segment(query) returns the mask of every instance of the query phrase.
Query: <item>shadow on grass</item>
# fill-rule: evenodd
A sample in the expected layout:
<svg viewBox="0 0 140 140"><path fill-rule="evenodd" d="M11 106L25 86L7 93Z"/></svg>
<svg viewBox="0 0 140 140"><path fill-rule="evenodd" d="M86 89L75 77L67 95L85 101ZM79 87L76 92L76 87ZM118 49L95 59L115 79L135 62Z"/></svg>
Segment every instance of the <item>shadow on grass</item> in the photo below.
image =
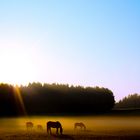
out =
<svg viewBox="0 0 140 140"><path fill-rule="evenodd" d="M53 134L50 136L56 137L54 138L65 139L70 140L74 140L74 138L72 136L64 134L60 135Z"/></svg>

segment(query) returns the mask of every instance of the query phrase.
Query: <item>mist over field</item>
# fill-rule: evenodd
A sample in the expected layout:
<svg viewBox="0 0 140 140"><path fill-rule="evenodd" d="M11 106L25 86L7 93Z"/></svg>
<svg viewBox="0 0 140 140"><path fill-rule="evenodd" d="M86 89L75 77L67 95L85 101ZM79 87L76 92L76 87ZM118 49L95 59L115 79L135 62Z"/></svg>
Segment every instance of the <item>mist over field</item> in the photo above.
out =
<svg viewBox="0 0 140 140"><path fill-rule="evenodd" d="M34 117L18 118L4 118L0 120L1 125L0 130L0 138L10 139L14 138L15 139L26 139L30 138L31 139L35 139L35 138L39 140L42 139L55 139L53 138L60 139L86 139L108 139L132 139L139 138L140 128L140 117L134 116L128 117L116 116L113 117L109 116L98 116L78 117L68 117L56 116L58 117L50 116L46 116L42 117L36 116L32 116ZM64 134L63 137L55 136L56 131L53 127L52 130L53 135L51 136L47 135L47 132L46 123L51 120L52 121L60 121L62 125ZM76 122L82 122L86 125L86 129L85 131L80 129L80 127L75 130L74 129L74 123ZM28 121L33 122L34 126L32 130L27 131L26 124L26 122L30 122ZM42 125L43 129L41 131L37 129L37 124Z"/></svg>
<svg viewBox="0 0 140 140"><path fill-rule="evenodd" d="M140 1L138 0L0 0L0 140L64 140L83 140L87 139L124 140L135 140L140 139L140 77L139 79L140 65L139 61L140 59Z"/></svg>

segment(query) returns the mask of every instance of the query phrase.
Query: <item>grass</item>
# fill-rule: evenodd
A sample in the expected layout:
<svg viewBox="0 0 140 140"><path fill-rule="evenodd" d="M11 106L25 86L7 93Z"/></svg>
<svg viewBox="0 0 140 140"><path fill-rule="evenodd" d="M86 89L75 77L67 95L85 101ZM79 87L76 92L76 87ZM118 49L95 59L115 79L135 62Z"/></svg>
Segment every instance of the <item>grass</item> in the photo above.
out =
<svg viewBox="0 0 140 140"><path fill-rule="evenodd" d="M15 132L13 133L7 133L0 136L0 139L3 140L93 140L91 139L97 140L95 139L100 140L120 140L118 139L123 140L121 139L126 140L128 139L129 140L131 139L134 140L140 139L140 134L138 135L137 136L134 132L134 135L131 131L131 134L127 133L126 133L122 135L122 133L112 134L114 133L110 134L97 134L99 133L95 134L93 131L92 133L84 132L80 133L80 132L76 134L73 134L73 132L70 133L70 131L67 135L67 133L62 135L57 135L55 134L51 135L47 135L47 133L39 133L35 132L31 133L23 132Z"/></svg>
<svg viewBox="0 0 140 140"><path fill-rule="evenodd" d="M79 117L81 116L75 117L64 117L60 116L54 117L49 116L39 117L33 116L35 117L21 118L6 118L0 119L0 125L1 123L0 130L0 140L93 140L91 139L98 140L112 140L116 139L116 140L120 139L126 140L126 139L130 140L131 139L135 140L136 139L140 139L140 116L128 116L124 115L126 116L87 116ZM62 124L64 131L63 135L56 135L55 133L56 129L52 129L53 135L47 135L46 130L46 122L50 120L55 121L59 120ZM79 129L75 131L74 130L74 123L76 122L82 122L86 125L87 129L86 131L82 131ZM26 130L26 125L25 125L27 121L32 121L34 124L34 128L31 132ZM38 125L36 124L41 124L43 127L43 131L38 131L36 126Z"/></svg>

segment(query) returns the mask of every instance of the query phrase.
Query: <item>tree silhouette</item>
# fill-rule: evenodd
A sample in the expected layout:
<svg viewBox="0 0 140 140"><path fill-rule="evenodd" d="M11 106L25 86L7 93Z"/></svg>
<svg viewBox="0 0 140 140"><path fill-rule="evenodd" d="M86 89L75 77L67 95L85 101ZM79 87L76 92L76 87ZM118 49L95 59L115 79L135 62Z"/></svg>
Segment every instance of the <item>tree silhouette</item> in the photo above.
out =
<svg viewBox="0 0 140 140"><path fill-rule="evenodd" d="M126 97L125 97L117 103L116 102L115 108L140 108L140 95L136 93L135 94L131 94Z"/></svg>
<svg viewBox="0 0 140 140"><path fill-rule="evenodd" d="M102 112L111 110L113 107L115 102L114 97L112 91L106 88L92 87L72 86L61 84L51 84L43 83L45 84L37 83L29 83L29 85L27 86L20 86L19 89L20 95L23 101L26 112L30 115L35 115L56 114L62 114L60 113L72 114L85 113L83 114L89 113ZM14 94L14 87L10 85L6 84L1 84L0 87L0 107L2 111L1 112L2 115L17 115L19 111L19 108L15 101Z"/></svg>

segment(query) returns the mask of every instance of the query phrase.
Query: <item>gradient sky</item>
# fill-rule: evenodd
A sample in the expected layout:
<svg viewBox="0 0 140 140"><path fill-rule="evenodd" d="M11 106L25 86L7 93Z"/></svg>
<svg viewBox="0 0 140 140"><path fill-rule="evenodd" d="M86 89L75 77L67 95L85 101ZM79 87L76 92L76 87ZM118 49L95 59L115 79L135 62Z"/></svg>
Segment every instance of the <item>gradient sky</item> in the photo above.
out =
<svg viewBox="0 0 140 140"><path fill-rule="evenodd" d="M15 84L24 84L35 81L35 82L60 83L87 86L97 86L109 88L114 94L117 101L127 95L135 93L140 93L140 13L140 0L0 0L0 82L5 82Z"/></svg>

